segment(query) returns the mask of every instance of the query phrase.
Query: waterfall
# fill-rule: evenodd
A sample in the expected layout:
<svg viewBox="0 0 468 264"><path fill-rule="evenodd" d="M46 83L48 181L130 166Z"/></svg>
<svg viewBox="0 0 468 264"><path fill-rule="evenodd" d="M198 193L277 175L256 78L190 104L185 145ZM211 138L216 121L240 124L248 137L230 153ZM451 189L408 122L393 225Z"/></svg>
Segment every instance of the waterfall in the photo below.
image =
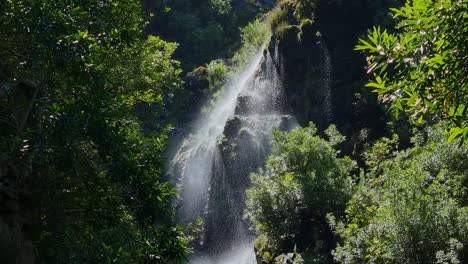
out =
<svg viewBox="0 0 468 264"><path fill-rule="evenodd" d="M326 123L330 124L333 119L332 106L332 97L331 93L332 79L332 66L329 51L325 45L322 40L321 46L322 64L321 70L322 68L322 74L321 72L322 78L322 89L324 90L323 103L324 114Z"/></svg>
<svg viewBox="0 0 468 264"><path fill-rule="evenodd" d="M277 129L289 130L296 122L289 114L281 82L281 61L277 47L272 57L268 49L262 46L245 67L228 82L223 94L205 118L199 121L192 134L179 149L172 162L172 176L177 178L180 198L179 215L183 223L195 222L198 216L204 220L204 230L196 240L195 253L190 259L190 263L256 263L252 245L252 236L248 229L248 225L242 218L246 196L245 191L250 185L250 173L255 172L263 166L269 153L272 130Z"/></svg>

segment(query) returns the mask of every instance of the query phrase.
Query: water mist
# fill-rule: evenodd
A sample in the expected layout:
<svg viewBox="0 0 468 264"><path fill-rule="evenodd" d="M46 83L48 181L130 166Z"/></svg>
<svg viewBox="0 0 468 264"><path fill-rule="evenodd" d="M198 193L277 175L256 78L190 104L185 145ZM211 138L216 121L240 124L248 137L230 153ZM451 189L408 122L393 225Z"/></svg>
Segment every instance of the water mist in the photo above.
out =
<svg viewBox="0 0 468 264"><path fill-rule="evenodd" d="M281 61L277 47L272 57L268 49L261 47L241 71L233 76L226 86L224 92L208 114L198 122L190 137L181 146L172 162L172 175L177 178L180 196L179 215L183 223L195 222L198 216L204 220L204 230L196 240L195 254L189 258L190 263L256 263L252 243L253 237L248 228L248 224L242 219L246 196L245 191L250 185L250 173L255 172L264 165L270 150L270 144L273 130L278 129L287 130L295 126L296 122L289 114L281 81Z"/></svg>

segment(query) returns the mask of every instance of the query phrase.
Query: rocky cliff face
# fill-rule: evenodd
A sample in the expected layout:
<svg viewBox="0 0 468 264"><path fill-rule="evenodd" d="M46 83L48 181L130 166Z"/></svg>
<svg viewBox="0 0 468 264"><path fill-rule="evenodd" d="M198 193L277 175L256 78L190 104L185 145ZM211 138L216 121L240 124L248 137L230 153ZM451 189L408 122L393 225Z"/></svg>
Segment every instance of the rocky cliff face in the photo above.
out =
<svg viewBox="0 0 468 264"><path fill-rule="evenodd" d="M280 114L275 111L266 114L248 110L247 106L242 106L244 96L239 97L235 115L228 119L223 132L223 136L219 139L217 144L210 187L210 194L206 227L206 247L214 250L221 245L227 245L233 240L244 240L250 237L247 223L241 220L245 205L246 195L245 191L250 185L250 173L256 172L259 168L263 167L270 152L270 143L273 129L289 130L296 125L295 118L285 113ZM259 107L258 101L252 99L257 107Z"/></svg>
<svg viewBox="0 0 468 264"><path fill-rule="evenodd" d="M281 56L284 60L284 89L288 102L301 125L305 125L312 120L320 129L324 129L331 123L336 124L341 133L352 139L348 146L344 146L346 154L351 155L358 153L364 141L376 138L385 131L386 123L385 110L377 103L376 96L363 84L366 78L365 65L365 57L353 49L360 37L373 25L386 23L388 7L396 4L397 1L390 0L364 1L319 1L315 16L315 22L303 28L300 41L297 40L297 31L291 30L279 38L279 47Z"/></svg>
<svg viewBox="0 0 468 264"><path fill-rule="evenodd" d="M332 123L336 123L340 131L351 139L347 145L343 147L345 154L358 156L363 143L385 131L385 112L377 103L374 96L367 88L363 87L365 76L363 56L353 50L359 36L375 22L375 10L366 0L362 1L321 1L316 12L316 22L303 28L301 41L297 41L297 32L289 31L279 39L280 46L272 45L263 59L262 66L256 69L239 93L235 95L235 102L229 115L220 123L207 128L203 137L213 137L214 141L201 140L195 125L192 135L178 151L173 168L173 177L180 177L179 187L181 191L181 211L192 219L199 215L204 218L204 232L197 242L197 248L210 254L216 254L232 246L234 241L248 240L250 235L242 218L245 196L245 190L250 184L249 174L262 167L269 152L272 129L289 130L296 122L294 115L302 126L312 120L322 130ZM197 192L186 191L190 186L198 188ZM199 179L205 182L200 184Z"/></svg>
<svg viewBox="0 0 468 264"><path fill-rule="evenodd" d="M180 178L179 187L181 194L181 219L194 219L198 216L204 217L204 231L202 235L197 241L196 247L201 253L215 256L253 240L248 228L248 224L242 219L246 196L245 190L250 186L250 174L263 167L270 150L270 146L273 130L277 129L288 130L297 125L294 117L290 115L291 110L286 101L281 78L282 62L277 49L273 47L260 53L260 59L256 67L251 67L238 78L231 81L233 87L226 87L227 97L221 98L219 103L204 118L206 123L191 136L179 150L174 159L172 175ZM235 93L229 91L233 89L238 89Z"/></svg>

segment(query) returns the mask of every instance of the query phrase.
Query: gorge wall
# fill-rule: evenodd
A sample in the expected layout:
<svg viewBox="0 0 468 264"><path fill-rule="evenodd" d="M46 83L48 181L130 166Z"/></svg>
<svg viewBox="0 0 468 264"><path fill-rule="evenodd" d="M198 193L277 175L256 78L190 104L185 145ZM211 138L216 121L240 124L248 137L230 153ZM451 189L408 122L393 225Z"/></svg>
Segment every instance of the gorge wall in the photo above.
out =
<svg viewBox="0 0 468 264"><path fill-rule="evenodd" d="M367 1L319 1L315 13L315 20L312 24L303 27L300 41L296 30L289 30L283 36L278 36L280 53L284 60L284 88L288 101L299 123L303 126L312 121L322 130L332 123L336 124L341 133L352 139L348 145L344 147L345 153L359 159L356 155L366 140L370 140L380 137L386 130L386 115L385 111L376 99L376 95L364 86L366 78L365 65L365 57L354 49L359 37L363 36L369 28L376 24L386 24L389 18L388 7L396 5L397 1L390 0L374 1Z"/></svg>

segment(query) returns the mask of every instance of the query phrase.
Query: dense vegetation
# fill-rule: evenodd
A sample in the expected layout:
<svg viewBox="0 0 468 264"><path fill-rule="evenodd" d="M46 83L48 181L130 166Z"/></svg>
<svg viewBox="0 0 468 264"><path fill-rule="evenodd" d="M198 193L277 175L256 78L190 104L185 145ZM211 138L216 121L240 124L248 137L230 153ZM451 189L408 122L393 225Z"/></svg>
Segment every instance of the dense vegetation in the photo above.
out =
<svg viewBox="0 0 468 264"><path fill-rule="evenodd" d="M169 260L180 260L187 252L187 238L173 220L173 206L170 200L175 191L162 176L163 152L166 138L164 123L157 129L143 134L133 108L137 104L153 104L162 110L164 103L181 84L179 63L170 57L177 45L166 42L155 36L143 37L142 32L145 25L139 1L88 1L84 3L71 1L26 1L3 1L1 5L2 15L0 30L2 41L0 45L1 79L1 159L0 190L2 202L1 225L3 229L0 258L11 264L16 258L22 263L29 263L38 249L41 263L139 263L158 262L165 263ZM155 117L163 113L154 112Z"/></svg>
<svg viewBox="0 0 468 264"><path fill-rule="evenodd" d="M416 135L413 139L415 146L406 150L392 151L391 140L386 140L378 143L368 153L369 174L363 175L353 197L349 202L346 211L346 221L336 222L335 216L330 216L330 223L340 238L340 243L333 253L335 259L341 263L375 262L380 263L465 263L467 258L465 245L468 241L468 200L467 183L468 167L465 161L468 157L468 150L466 146L460 147L456 144L447 143L441 124ZM386 155L382 155L382 151L387 151Z"/></svg>
<svg viewBox="0 0 468 264"><path fill-rule="evenodd" d="M376 26L366 40L362 39L356 49L368 51L368 72L374 75L374 80L366 85L373 88L381 95L383 101L392 103L394 112L405 111L409 112L412 118L421 123L425 117L430 120L437 119L445 119L450 121L449 125L451 132L450 141L459 137L463 139L468 137L467 113L466 106L468 89L467 82L467 68L466 63L468 51L467 45L468 41L466 14L468 7L467 1L435 1L421 0L410 1L404 6L398 9L393 9L397 32L391 33Z"/></svg>
<svg viewBox="0 0 468 264"><path fill-rule="evenodd" d="M184 128L206 100L205 113L218 98L228 77L252 56L255 48L271 38L286 67L283 80L290 106L303 126L290 132L275 131L271 154L264 168L251 175L244 215L256 236L255 247L258 262L264 263L468 263L468 97L467 84L468 2L461 0L380 0L376 1L304 0L260 1L240 0L140 1L136 0L86 1L7 0L0 2L0 180L0 261L10 263L182 263L191 252L192 226L182 227L177 221L174 200L176 191L164 174L168 135L186 137ZM332 60L330 72L337 78L330 83L333 99L333 116L325 120L320 102L324 56Z"/></svg>
<svg viewBox="0 0 468 264"><path fill-rule="evenodd" d="M332 259L341 263L465 263L467 251L464 246L468 241L468 201L467 182L468 168L465 161L468 157L468 147L447 142L443 129L444 125L440 124L417 133L413 139L414 147L400 151L396 149L398 137L381 139L365 153L367 170L358 177L351 175L353 164L349 158L338 158L332 144L341 136L333 129L327 131L330 142L316 136L314 127L295 130L290 133L278 132L275 137L274 148L265 171L252 176L254 187L247 191L248 197L246 215L252 220L257 236L256 249L263 260L279 262L285 258L298 263L333 263ZM302 252L302 256L297 254L287 258L282 252ZM329 233L332 229L336 237Z"/></svg>
<svg viewBox="0 0 468 264"><path fill-rule="evenodd" d="M274 5L274 1L226 0L194 0L156 1L144 0L152 14L150 27L147 29L151 32L156 32L166 38L180 43L180 48L176 51L176 56L182 63L184 69L190 71L196 67L203 65L214 59L231 57L236 50L241 46L239 35L239 29L245 26L250 22L255 19L258 14L266 11Z"/></svg>
<svg viewBox="0 0 468 264"><path fill-rule="evenodd" d="M252 180L255 187L247 191L248 198L246 215L252 222L259 238L256 246L261 249L264 260L271 260L279 250L303 251L312 242L314 247L308 250L311 258L326 259L326 251L332 248L329 242L331 236L326 220L326 213L343 214L347 202L351 196L353 187L350 172L355 165L348 157L338 158L338 152L333 147L344 139L336 130L334 126L329 127L326 132L329 137L329 141L322 139L316 135L317 130L312 123L309 127L295 130L289 133L283 132L276 132L274 136L273 149L268 161L264 172L252 175Z"/></svg>
<svg viewBox="0 0 468 264"><path fill-rule="evenodd" d="M367 52L367 72L371 77L366 86L372 88L386 108L390 110L388 135L372 143L366 142L361 150L354 149L353 156L360 159L360 173L348 165L348 169L332 169L348 158L336 153L346 145L347 140L337 145L321 138L310 128L295 130L288 134L277 134L273 143L275 147L263 172L252 175L253 187L249 189L246 215L252 222L257 238L256 243L257 257L268 263L379 263L463 263L467 261L468 229L467 170L466 121L466 18L468 11L465 1L442 1L414 0L392 10L394 23L383 18L383 26L376 26L355 48ZM414 135L408 143L402 144L398 135L389 132L402 133L401 126L405 127L402 136ZM334 206L328 206L331 198Z"/></svg>

